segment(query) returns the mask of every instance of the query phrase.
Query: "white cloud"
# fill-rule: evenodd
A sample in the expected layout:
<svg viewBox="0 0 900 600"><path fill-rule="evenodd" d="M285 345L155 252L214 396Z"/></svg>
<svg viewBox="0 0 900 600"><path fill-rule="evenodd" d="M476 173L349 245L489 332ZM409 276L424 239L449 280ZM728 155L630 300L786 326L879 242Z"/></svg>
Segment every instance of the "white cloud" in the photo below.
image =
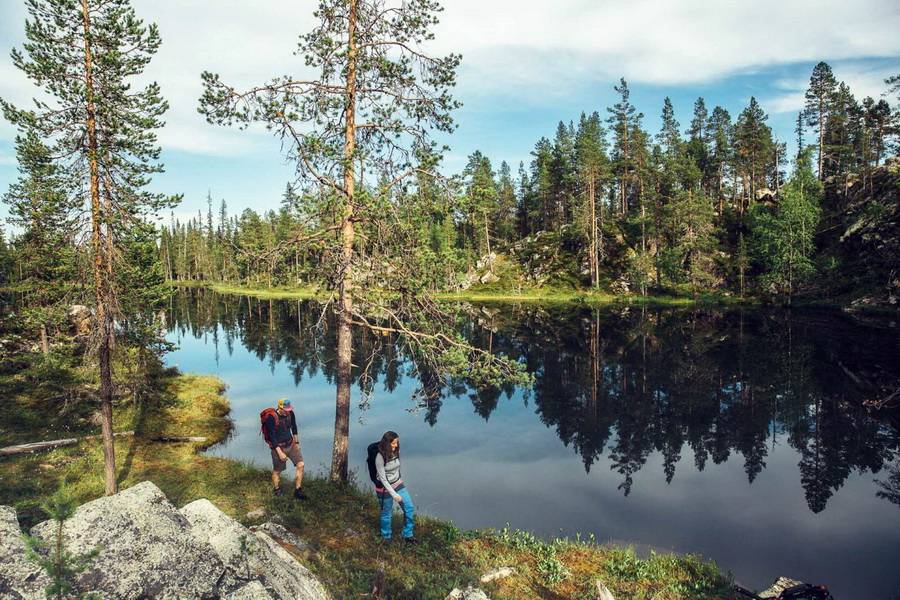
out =
<svg viewBox="0 0 900 600"><path fill-rule="evenodd" d="M463 100L514 95L526 101L546 103L572 92L574 86L600 81L614 82L621 74L633 82L676 85L704 82L780 64L820 60L834 61L900 55L900 4L879 0L759 0L751 3L744 0L602 0L558 0L554 2L515 0L446 0L433 50L464 54L457 95ZM302 69L302 59L293 56L298 34L311 28L315 2L281 2L257 0L133 0L139 17L158 23L164 44L145 75L159 82L171 106L160 139L164 148L206 155L238 155L258 151L266 132L245 132L210 125L195 111L201 90L200 73L206 69L220 73L225 81L240 87ZM22 43L24 16L22 2L3 2L0 12L0 57ZM4 59L0 59L0 97L26 101L32 92L29 83ZM770 99L770 110L795 110L798 87L787 87L783 96ZM868 94L874 78L861 74L859 81L843 76L858 94ZM11 128L0 124L0 138L10 139Z"/></svg>
<svg viewBox="0 0 900 600"><path fill-rule="evenodd" d="M835 78L846 83L855 97L859 101L868 96L878 100L886 90L885 79L900 70L897 66L878 65L874 66L858 62L851 61L844 63L836 63L831 65ZM777 89L784 90L784 94L779 94L761 101L762 106L770 113L782 113L797 112L802 110L805 104L805 91L810 83L808 77L801 77L780 79L774 84Z"/></svg>
<svg viewBox="0 0 900 600"><path fill-rule="evenodd" d="M268 134L259 128L246 131L211 125L197 111L198 99L202 92L200 72L209 70L220 73L225 81L238 87L250 85L273 76L294 72L303 64L301 59L292 55L299 33L309 28L312 21L312 6L308 3L285 3L231 0L159 0L155 1L135 0L133 4L140 19L158 24L163 44L140 80L158 82L171 107L164 118L168 125L159 132L160 143L167 150L177 150L206 155L240 155L258 150ZM0 7L0 56L7 56L11 48L20 47L24 39L25 12L20 2L9 2ZM37 90L8 59L0 58L0 96L26 107ZM0 118L0 139L12 139L15 130Z"/></svg>
<svg viewBox="0 0 900 600"><path fill-rule="evenodd" d="M586 79L615 79L622 75L631 81L659 84L682 84L712 81L721 77L776 64L820 60L900 55L900 36L895 35L900 21L900 5L879 0L859 0L851 3L840 0L760 0L755 2L690 0L660 2L653 0L560 0L553 3L512 0L454 0L446 5L438 41L443 50L462 51L467 82L492 92L518 82L551 90Z"/></svg>

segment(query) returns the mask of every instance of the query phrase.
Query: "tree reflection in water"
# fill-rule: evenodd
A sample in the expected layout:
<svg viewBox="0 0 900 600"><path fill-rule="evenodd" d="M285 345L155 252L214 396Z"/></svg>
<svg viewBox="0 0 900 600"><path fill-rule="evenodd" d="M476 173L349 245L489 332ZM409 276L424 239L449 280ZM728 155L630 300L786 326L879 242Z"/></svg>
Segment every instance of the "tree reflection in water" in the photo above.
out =
<svg viewBox="0 0 900 600"><path fill-rule="evenodd" d="M900 454L896 427L868 411L863 402L897 389L900 378L900 343L893 330L859 325L840 315L820 312L605 307L597 309L536 305L460 305L458 326L471 343L521 360L535 376L535 386L522 394L546 426L554 428L562 443L578 452L587 472L604 453L621 477L620 490L628 496L636 474L654 451L662 456L666 481L671 483L686 445L693 454L695 468L702 472L710 460L717 465L739 454L750 484L765 467L770 446L787 443L800 453L799 474L810 511L823 511L829 499L853 472L880 474L876 494L900 506ZM220 295L199 289L177 293L170 307L170 326L195 337L211 336L218 354L221 330L226 351L232 353L236 340L272 367L282 361L289 365L296 384L321 372L330 384L335 381L334 325L320 320L320 310L314 301L277 301ZM353 381L366 398L379 384L390 393L408 376L418 383L412 406L423 411L426 423L435 425L444 399L467 396L477 414L487 421L503 396L511 398L516 391L512 386L476 390L459 380L448 381L400 353L392 338L357 329L353 346Z"/></svg>

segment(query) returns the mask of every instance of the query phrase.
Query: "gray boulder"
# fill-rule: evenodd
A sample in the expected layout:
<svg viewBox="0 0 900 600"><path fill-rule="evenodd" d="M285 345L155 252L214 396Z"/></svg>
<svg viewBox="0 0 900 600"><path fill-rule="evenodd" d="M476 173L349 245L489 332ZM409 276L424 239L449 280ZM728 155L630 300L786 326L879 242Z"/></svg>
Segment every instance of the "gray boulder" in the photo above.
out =
<svg viewBox="0 0 900 600"><path fill-rule="evenodd" d="M77 592L92 592L107 600L168 599L205 599L222 598L226 600L329 600L330 596L318 580L286 548L307 549L303 542L282 526L268 523L253 532L223 513L207 500L198 500L177 511L154 484L145 481L113 496L98 499L82 505L63 526L64 544L67 551L79 556L98 548L99 553L76 581ZM26 558L26 547L13 509L0 506L0 599L42 600L49 579L40 568ZM45 542L53 540L58 529L55 521L46 521L34 527L31 535Z"/></svg>
<svg viewBox="0 0 900 600"><path fill-rule="evenodd" d="M246 579L259 579L271 597L281 599L325 600L330 596L312 573L301 564L284 548L269 535L268 531L279 532L282 538L294 539L292 535L282 527L270 523L266 529L250 530L222 512L205 498L186 505L180 512L191 524L194 534L210 544L220 559L236 576Z"/></svg>
<svg viewBox="0 0 900 600"><path fill-rule="evenodd" d="M169 502L159 488L149 482L143 482L115 495L98 499L80 506L65 524L64 533L66 549L76 554L85 554L98 547L100 553L78 580L78 588L83 592L97 591L107 598L124 599L151 598L212 598L221 594L219 583L225 570L222 562L209 544L204 543L192 534L190 524ZM47 542L53 538L56 522L46 521L32 528L32 535Z"/></svg>
<svg viewBox="0 0 900 600"><path fill-rule="evenodd" d="M469 585L465 589L455 588L448 595L444 600L491 600L482 589Z"/></svg>
<svg viewBox="0 0 900 600"><path fill-rule="evenodd" d="M26 558L26 546L19 527L15 510L10 507L0 506L0 598L16 600L44 600L45 596L43 589L51 582L41 568Z"/></svg>

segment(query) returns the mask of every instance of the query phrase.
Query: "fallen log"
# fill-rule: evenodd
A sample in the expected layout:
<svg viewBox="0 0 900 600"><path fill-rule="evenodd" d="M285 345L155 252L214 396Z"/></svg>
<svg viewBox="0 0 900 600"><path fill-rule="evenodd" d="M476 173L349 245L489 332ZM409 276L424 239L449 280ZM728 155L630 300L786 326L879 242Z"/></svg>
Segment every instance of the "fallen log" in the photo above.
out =
<svg viewBox="0 0 900 600"><path fill-rule="evenodd" d="M80 441L76 438L68 438L64 439L42 442L29 443L16 445L0 448L0 456L13 455L20 454L42 450L63 446L73 445Z"/></svg>
<svg viewBox="0 0 900 600"><path fill-rule="evenodd" d="M28 453L60 447L74 445L83 440L88 440L99 439L103 435L90 435L80 438L69 438L47 441L21 444L0 448L0 456L7 456ZM187 436L156 436L149 438L150 441L166 443L203 443L207 442L207 437ZM135 436L135 431L126 431L113 433L114 437L129 436Z"/></svg>
<svg viewBox="0 0 900 600"><path fill-rule="evenodd" d="M155 442L180 443L184 443L188 442L195 443L204 443L207 441L207 437L188 436L184 437L174 436L158 436L158 437L149 438Z"/></svg>

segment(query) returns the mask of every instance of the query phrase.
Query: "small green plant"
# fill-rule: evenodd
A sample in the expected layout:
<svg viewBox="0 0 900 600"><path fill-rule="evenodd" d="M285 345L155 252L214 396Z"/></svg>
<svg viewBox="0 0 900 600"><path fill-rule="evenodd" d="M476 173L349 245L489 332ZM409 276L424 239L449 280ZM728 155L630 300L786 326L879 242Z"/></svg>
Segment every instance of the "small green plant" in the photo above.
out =
<svg viewBox="0 0 900 600"><path fill-rule="evenodd" d="M635 581L639 579L643 576L643 561L639 559L631 548L621 549L616 548L610 550L608 558L604 565L604 569L611 578L626 581Z"/></svg>
<svg viewBox="0 0 900 600"><path fill-rule="evenodd" d="M83 594L75 592L75 581L78 575L85 570L99 553L99 549L94 549L83 555L74 555L64 547L64 522L74 514L76 507L75 500L64 484L41 506L56 523L55 539L52 545L32 536L25 535L28 558L37 564L49 575L51 582L45 589L46 597L58 600L71 598L84 599L96 596Z"/></svg>
<svg viewBox="0 0 900 600"><path fill-rule="evenodd" d="M440 530L442 538L449 544L455 543L463 534L463 532L451 522L446 522L441 526Z"/></svg>
<svg viewBox="0 0 900 600"><path fill-rule="evenodd" d="M547 586L553 586L559 583L566 577L567 573L565 568L559 560L556 554L556 546L547 544L549 545L542 545L537 552L538 556L537 569Z"/></svg>
<svg viewBox="0 0 900 600"><path fill-rule="evenodd" d="M243 558L245 570L245 576L248 581L252 578L250 570L250 559L254 552L253 546L249 542L247 534L242 534L239 539L239 543L240 553Z"/></svg>

